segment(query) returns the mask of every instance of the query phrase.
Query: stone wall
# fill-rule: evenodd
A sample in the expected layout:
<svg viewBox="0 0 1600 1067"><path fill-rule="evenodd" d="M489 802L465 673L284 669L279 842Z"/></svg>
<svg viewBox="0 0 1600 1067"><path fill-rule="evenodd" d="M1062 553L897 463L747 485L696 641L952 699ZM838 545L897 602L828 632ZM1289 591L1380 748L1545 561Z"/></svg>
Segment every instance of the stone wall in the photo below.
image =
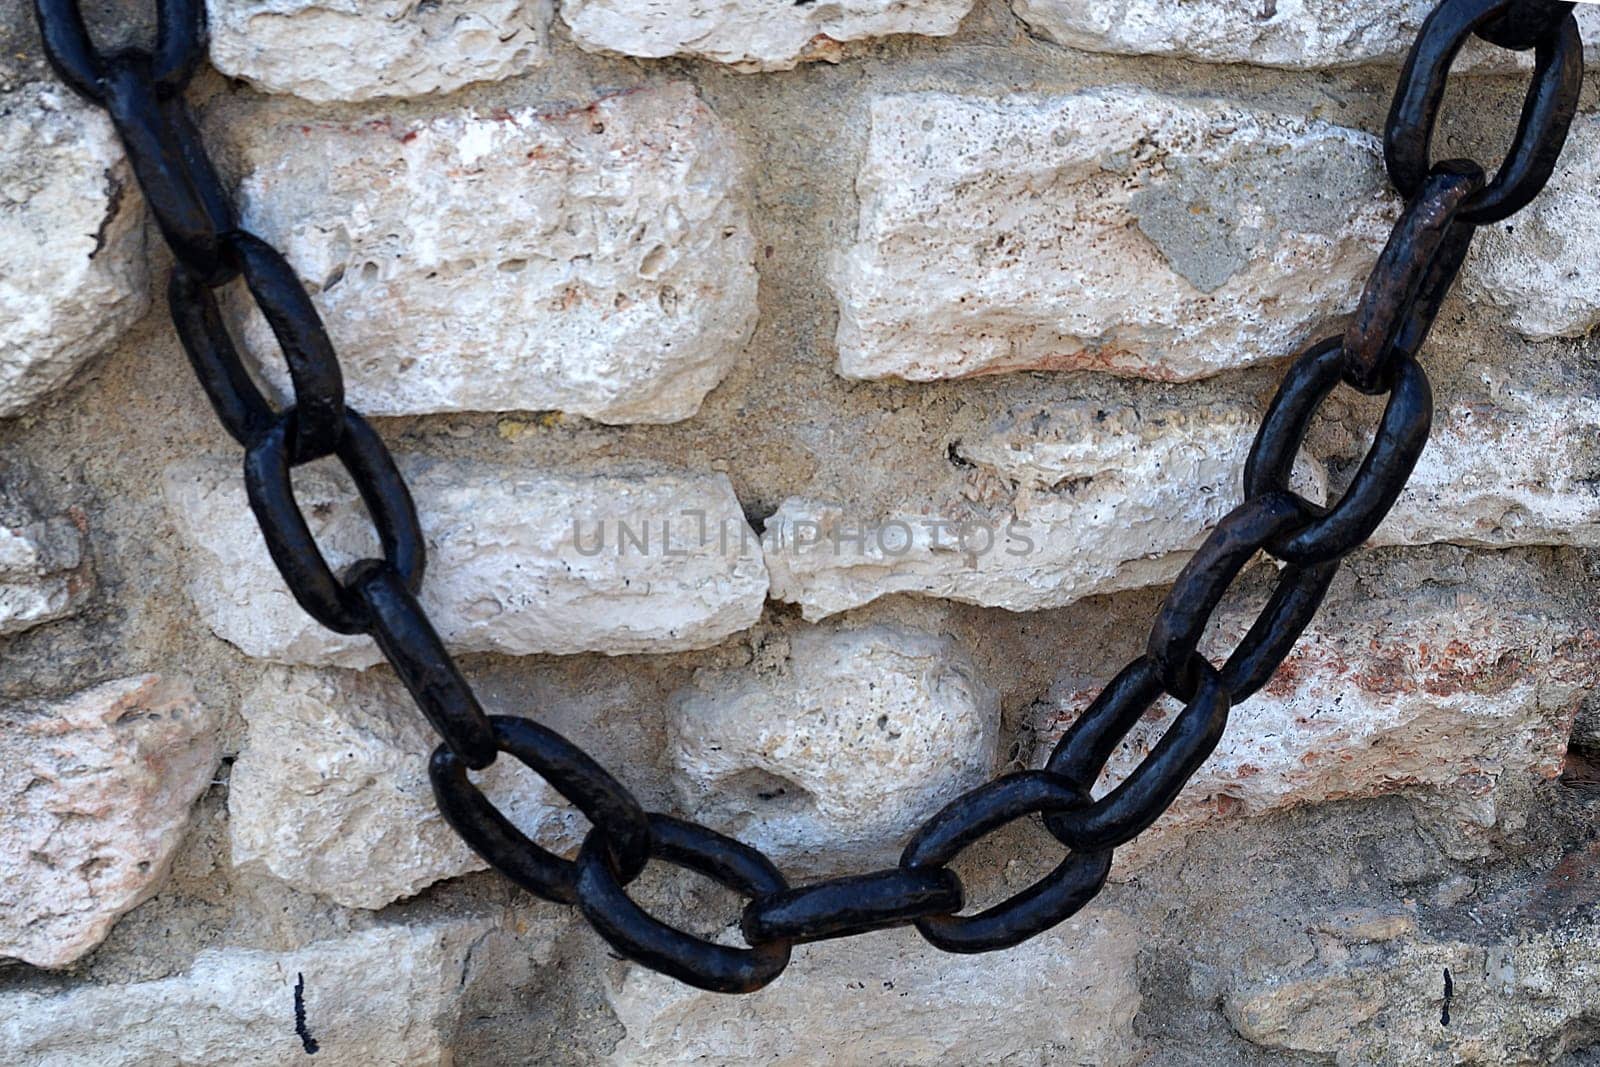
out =
<svg viewBox="0 0 1600 1067"><path fill-rule="evenodd" d="M1237 497L1245 448L1287 356L1341 324L1397 213L1378 145L1397 65L1428 2L1172 0L211 0L212 65L193 90L200 124L248 226L284 249L328 320L350 387L411 477L433 559L423 599L492 711L546 721L593 750L653 808L684 813L762 845L797 878L864 870L893 858L909 827L975 781L1039 761L1104 681L1139 650L1164 586ZM489 873L434 813L424 767L434 740L370 642L321 631L288 598L245 507L237 454L191 379L160 299L169 263L109 125L48 74L24 0L0 0L0 1063L48 1065L331 1064L1564 1064L1599 1063L1600 717L1584 710L1600 676L1600 384L1590 332L1600 321L1600 120L1592 88L1552 187L1524 214L1484 231L1425 357L1439 403L1433 442L1393 516L1338 577L1320 620L1160 824L1119 854L1105 894L1054 932L997 956L943 956L907 930L800 948L779 982L743 1000L697 992L615 959L583 924ZM1525 62L1472 47L1439 137L1448 154L1497 159L1523 91ZM1361 457L1378 407L1342 392L1314 428L1295 476L1305 494L1338 492ZM1025 822L970 849L960 868L975 898L997 900L1059 860L1049 836ZM576 845L585 821L531 773L504 760L482 782L521 827L557 849ZM336 565L368 552L372 540L348 480L319 464L296 480L313 529ZM703 934L731 933L736 899L652 866L635 892ZM1260 564L1229 595L1212 639L1241 634L1273 574ZM284 378L265 326L237 299L226 310L274 389ZM89 5L107 41L146 29L145 2ZM1156 717L1131 734L1106 773L1125 774L1160 735ZM1600 7L1579 16L1600 45Z"/></svg>

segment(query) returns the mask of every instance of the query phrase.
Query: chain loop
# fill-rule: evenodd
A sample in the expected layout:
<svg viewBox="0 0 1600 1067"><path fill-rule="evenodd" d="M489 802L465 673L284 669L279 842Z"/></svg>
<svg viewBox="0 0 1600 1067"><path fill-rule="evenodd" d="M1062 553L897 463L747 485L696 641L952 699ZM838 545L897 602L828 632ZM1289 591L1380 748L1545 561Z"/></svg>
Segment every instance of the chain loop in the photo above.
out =
<svg viewBox="0 0 1600 1067"><path fill-rule="evenodd" d="M215 285L235 273L223 256L222 238L234 225L231 208L190 121L180 95L205 55L204 8L200 0L162 0L158 7L157 43L153 52L133 48L104 55L94 46L76 0L35 0L47 58L67 85L107 111L125 148L127 157L157 224L177 259Z"/></svg>
<svg viewBox="0 0 1600 1067"><path fill-rule="evenodd" d="M206 8L204 0L157 0L158 27L156 48L153 56L152 71L156 84L169 96L180 94L188 85L207 56Z"/></svg>
<svg viewBox="0 0 1600 1067"><path fill-rule="evenodd" d="M594 929L623 956L696 987L722 993L749 993L767 985L786 968L792 949L787 941L774 941L744 949L722 945L691 935L654 918L630 898L612 867L598 827L587 836L577 860L578 878L576 888L579 907ZM737 841L697 825L660 814L649 815L650 856L703 874L728 888L753 898L774 896L788 888L783 876L761 853Z"/></svg>
<svg viewBox="0 0 1600 1067"><path fill-rule="evenodd" d="M494 761L497 748L493 727L411 590L419 581L408 581L386 561L368 559L352 565L346 577L346 586L360 603L368 621L371 635L428 721L468 768L479 769Z"/></svg>
<svg viewBox="0 0 1600 1067"><path fill-rule="evenodd" d="M335 453L343 427L344 406L342 376L332 345L310 300L286 261L275 250L248 232L234 231L228 235L229 249L283 351L293 384L296 426L292 441L292 466ZM224 427L242 445L250 449L277 418L246 367L222 317L214 293L204 276L179 263L175 268L168 287L169 310L194 372ZM310 432L300 430L307 402L321 422Z"/></svg>
<svg viewBox="0 0 1600 1067"><path fill-rule="evenodd" d="M1341 565L1341 558L1305 567L1285 566L1267 603L1221 669L1222 684L1230 692L1232 706L1239 706L1267 684L1315 617Z"/></svg>
<svg viewBox="0 0 1600 1067"><path fill-rule="evenodd" d="M1476 226L1499 221L1522 209L1542 190L1554 170L1577 108L1582 79L1582 42L1574 19L1569 15L1537 45L1534 73L1513 143L1496 176L1460 208L1459 220ZM1392 182L1408 200L1417 197L1431 169L1431 145L1452 62L1473 32L1486 28L1509 13L1517 0L1443 0L1423 25L1404 66L1385 130L1385 157Z"/></svg>
<svg viewBox="0 0 1600 1067"><path fill-rule="evenodd" d="M216 186L217 178L207 165L198 174L184 153L183 136L173 123L173 114L184 110L181 101L161 100L148 55L132 52L116 54L101 61L103 72L100 82L103 102L113 122L157 224L178 260L209 281L225 279L230 272L223 262L223 238L234 225L231 215L213 216L212 211L222 203L219 189L201 190L201 183Z"/></svg>
<svg viewBox="0 0 1600 1067"><path fill-rule="evenodd" d="M558 733L531 720L506 716L489 717L496 751L505 752L534 771L583 813L594 826L588 838L606 844L609 865L625 883L636 878L653 852L651 820L628 790L587 754ZM447 745L440 745L432 755L428 770L438 805L447 822L480 857L513 881L543 899L566 904L578 903L579 866L533 843L502 814L467 776L468 764Z"/></svg>
<svg viewBox="0 0 1600 1067"><path fill-rule="evenodd" d="M1321 517L1268 542L1266 548L1280 560L1303 567L1338 560L1364 543L1376 530L1401 493L1426 444L1431 429L1433 409L1431 387L1423 368L1410 356L1399 352L1393 359L1395 383L1372 446L1340 500L1327 510L1301 500L1305 509ZM1247 458L1244 480L1248 498L1279 492L1288 493L1289 475L1313 415L1334 387L1345 377L1346 361L1340 340L1331 338L1296 358L1272 401Z"/></svg>
<svg viewBox="0 0 1600 1067"><path fill-rule="evenodd" d="M1388 391L1392 381L1394 354L1414 357L1424 343L1444 297L1455 280L1470 245L1474 227L1456 220L1462 204L1484 186L1484 170L1468 160L1451 160L1436 165L1419 192L1400 217L1367 282L1359 304L1343 338L1346 380L1360 391L1373 395Z"/></svg>
<svg viewBox="0 0 1600 1067"><path fill-rule="evenodd" d="M1560 32L1561 25L1577 6L1569 0L1514 0L1506 13L1474 32L1481 38L1500 47L1523 52Z"/></svg>
<svg viewBox="0 0 1600 1067"><path fill-rule="evenodd" d="M341 366L320 317L292 267L276 249L247 231L230 233L230 249L237 258L247 286L277 340L288 367L293 388L293 408L297 412L292 458L296 466L336 452L344 424L344 393Z"/></svg>
<svg viewBox="0 0 1600 1067"><path fill-rule="evenodd" d="M291 409L262 434L247 450L243 472L247 496L271 556L296 601L323 626L342 634L367 633L372 623L364 606L335 576L312 535L297 502L291 478L293 463L291 446L298 412ZM420 583L425 560L424 543L410 492L381 439L358 413L345 410L345 429L334 454L353 480L375 526L385 557L410 587Z"/></svg>
<svg viewBox="0 0 1600 1067"><path fill-rule="evenodd" d="M1171 805L1186 783L1219 743L1231 708L1231 697L1214 667L1197 657L1200 674L1198 689L1147 756L1109 794L1078 809L1047 813L1044 824L1059 841L1076 852L1115 848L1142 833ZM1131 698L1144 693L1143 685L1128 685L1112 694L1109 706L1100 709L1098 700L1084 715L1102 720L1085 730L1082 739L1073 742L1070 730L1057 750L1077 744L1099 748L1093 743L1107 739L1101 731L1112 722L1127 725L1115 736L1118 742L1156 699L1137 706ZM1066 766L1069 761L1053 755L1047 767ZM1151 662L1148 668L1159 684L1159 672ZM1093 769L1097 778L1104 762Z"/></svg>
<svg viewBox="0 0 1600 1067"><path fill-rule="evenodd" d="M103 106L105 98L102 84L105 74L102 55L94 44L83 18L78 0L34 0L35 15L46 59L62 82L89 102Z"/></svg>
<svg viewBox="0 0 1600 1067"><path fill-rule="evenodd" d="M1014 946L1058 924L1078 911L1099 892L1110 870L1111 850L1074 850L1053 870L1025 890L975 915L928 915L914 922L922 936L937 948L954 953L986 952ZM1065 813L1088 804L1088 790L1049 771L1037 770L1006 774L957 798L924 824L907 845L900 860L901 866L913 870L942 868L967 847L995 829L1032 813Z"/></svg>
<svg viewBox="0 0 1600 1067"><path fill-rule="evenodd" d="M944 868L910 869L900 867L868 874L839 878L792 889L751 901L743 915L740 928L752 946L775 941L798 943L843 937L907 924L926 917L951 914L962 909L964 896L961 882L954 872Z"/></svg>
<svg viewBox="0 0 1600 1067"><path fill-rule="evenodd" d="M83 18L79 0L34 0L35 14L46 58L62 81L91 103L106 106L107 55L98 50ZM156 44L153 51L129 49L112 55L139 57L148 63L154 84L164 96L181 94L206 56L206 14L203 0L156 0L157 18Z"/></svg>
<svg viewBox="0 0 1600 1067"><path fill-rule="evenodd" d="M1149 637L1147 656L1167 692L1181 699L1191 700L1202 684L1204 665L1196 650L1214 610L1239 572L1265 545L1291 531L1304 529L1313 517L1312 506L1290 492L1275 492L1252 497L1221 520L1181 571L1158 614ZM1278 590L1261 616L1268 626L1253 628L1239 646L1240 663L1260 663L1268 641L1283 630L1291 612L1302 629L1309 621L1333 577L1332 569L1310 572L1291 566L1281 576ZM1285 644L1290 647L1300 634L1295 630ZM1239 701L1249 694L1234 694Z"/></svg>
<svg viewBox="0 0 1600 1067"><path fill-rule="evenodd" d="M173 268L168 287L169 313L193 371L225 430L242 446L250 449L278 418L250 376L223 321L214 295L203 282L180 263Z"/></svg>
<svg viewBox="0 0 1600 1067"><path fill-rule="evenodd" d="M1072 724L1057 743L1046 763L1046 769L1059 777L1091 786L1098 780L1115 749L1165 691L1160 677L1148 657L1142 656L1129 664L1109 682L1092 703Z"/></svg>

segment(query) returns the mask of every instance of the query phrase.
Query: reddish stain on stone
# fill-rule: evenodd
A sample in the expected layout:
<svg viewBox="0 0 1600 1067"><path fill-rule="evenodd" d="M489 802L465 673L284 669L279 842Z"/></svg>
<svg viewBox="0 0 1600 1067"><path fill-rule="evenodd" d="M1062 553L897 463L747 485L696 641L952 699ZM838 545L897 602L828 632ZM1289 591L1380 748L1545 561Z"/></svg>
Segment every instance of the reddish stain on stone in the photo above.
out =
<svg viewBox="0 0 1600 1067"><path fill-rule="evenodd" d="M1600 841L1594 841L1563 856L1545 875L1536 887L1528 890L1519 910L1525 916L1553 920L1571 917L1575 911L1592 906L1600 900Z"/></svg>

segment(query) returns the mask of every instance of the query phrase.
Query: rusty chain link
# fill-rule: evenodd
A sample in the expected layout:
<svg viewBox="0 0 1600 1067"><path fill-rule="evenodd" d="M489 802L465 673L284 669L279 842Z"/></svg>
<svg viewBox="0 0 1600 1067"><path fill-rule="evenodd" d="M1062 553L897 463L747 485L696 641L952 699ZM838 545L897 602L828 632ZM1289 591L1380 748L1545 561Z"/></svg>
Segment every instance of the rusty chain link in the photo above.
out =
<svg viewBox="0 0 1600 1067"><path fill-rule="evenodd" d="M475 851L505 876L545 900L574 905L620 954L693 985L721 992L750 992L782 973L794 944L909 924L941 950L977 953L1012 946L1055 925L1082 908L1104 886L1114 851L1157 820L1220 741L1231 709L1264 686L1311 622L1343 558L1370 538L1399 495L1426 444L1432 420L1431 388L1417 356L1478 226L1505 218L1532 201L1551 176L1575 113L1581 82L1581 43L1570 3L1547 0L1443 0L1425 22L1403 68L1384 136L1385 161L1406 205L1343 336L1314 345L1292 363L1252 445L1243 479L1246 500L1215 527L1176 580L1152 626L1146 651L1118 675L1066 732L1042 769L1005 775L952 801L914 835L894 869L793 887L762 853L702 826L643 809L626 788L568 739L526 718L486 715L416 599L425 572L425 545L410 493L381 437L345 401L341 372L328 335L305 289L280 253L241 227L196 131L183 94L206 52L203 0L159 0L155 48L103 53L94 46L76 0L34 0L46 55L63 82L109 113L175 263L168 291L172 320L195 373L226 431L244 448L247 496L275 564L300 606L330 630L372 636L443 741L430 760L430 777L442 815ZM1534 71L1512 149L1492 179L1471 160L1430 161L1431 143L1451 63L1473 34L1502 47L1535 51ZM1339 383L1390 398L1366 458L1338 502L1319 506L1290 491L1290 471L1315 412ZM1028 888L977 914L963 915L965 891L950 862L983 835L1036 813L1067 852L1056 868ZM348 470L374 523L383 554L333 574L295 502L292 469L331 455ZM504 752L536 771L593 824L575 860L557 856L525 837L467 777ZM664 924L626 892L652 858L694 870L749 898L738 924L749 948L718 944ZM277 412L257 388L218 311L215 290L242 278L277 339L292 383L292 404ZM1240 571L1264 551L1284 564L1271 598L1222 668L1197 652L1213 612ZM1142 763L1099 800L1090 793L1113 752L1144 714L1165 696L1184 706Z"/></svg>

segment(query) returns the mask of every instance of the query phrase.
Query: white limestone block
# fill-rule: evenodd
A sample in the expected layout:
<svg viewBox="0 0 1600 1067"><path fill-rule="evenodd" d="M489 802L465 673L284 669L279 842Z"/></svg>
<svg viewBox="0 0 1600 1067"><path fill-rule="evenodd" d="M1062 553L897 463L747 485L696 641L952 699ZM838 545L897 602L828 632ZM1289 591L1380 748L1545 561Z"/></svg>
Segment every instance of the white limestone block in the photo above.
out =
<svg viewBox="0 0 1600 1067"><path fill-rule="evenodd" d="M968 97L942 92L890 93L872 100L867 150L856 181L861 204L855 240L835 266L840 374L854 378L941 379L1016 370L1092 370L1178 382L1289 356L1331 318L1352 310L1395 215L1376 138L1318 120L1264 113L1219 100L1179 98L1131 88L1100 88L1059 96Z"/></svg>
<svg viewBox="0 0 1600 1067"><path fill-rule="evenodd" d="M1081 1064L1115 1067L1142 1061L1142 1044L1132 1026L1141 1002L1136 966L1139 937L1133 923L1116 911L1092 906L1046 933L1008 951L979 955L951 955L932 950L914 930L902 929L796 947L789 969L777 982L754 994L735 998L701 991L632 965L620 966L610 973L606 995L626 1033L607 1061L620 1067L656 1067L700 1061L732 1067L803 1067L820 1062L855 1067L891 1063L908 1067L942 1067L947 1064L1003 1063L1011 1067Z"/></svg>
<svg viewBox="0 0 1600 1067"><path fill-rule="evenodd" d="M1513 328L1532 339L1587 336L1600 322L1600 251L1589 237L1600 223L1600 119L1582 115L1575 121L1557 169L1546 188L1529 206L1508 220L1481 228L1463 271L1462 286L1466 295L1484 297L1502 309Z"/></svg>
<svg viewBox="0 0 1600 1067"><path fill-rule="evenodd" d="M585 49L648 58L687 56L722 62L742 71L790 70L803 61L838 61L842 43L893 34L952 35L972 6L972 0L786 0L782 3L765 3L760 0L563 0L562 15L578 44Z"/></svg>
<svg viewBox="0 0 1600 1067"><path fill-rule="evenodd" d="M450 0L446 3L420 3L415 0L208 0L211 60L217 69L267 92L290 93L313 102L360 101L385 97L415 97L450 92L468 84L514 77L541 65L547 56L552 0Z"/></svg>
<svg viewBox="0 0 1600 1067"><path fill-rule="evenodd" d="M104 683L47 706L0 708L0 840L0 957L14 957L40 967L63 967L82 957L104 939L118 918L158 891L189 826L192 805L210 784L220 756L219 715L201 704L186 681L149 674ZM5 1032L7 1013L0 1009L0 1035Z"/></svg>
<svg viewBox="0 0 1600 1067"><path fill-rule="evenodd" d="M513 655L599 651L612 655L705 648L754 624L762 611L768 584L766 569L727 476L684 473L550 473L485 463L404 461L430 556L421 601L447 645L458 652L490 651ZM212 632L253 656L296 664L366 667L382 661L371 639L328 632L301 610L276 572L247 503L236 463L204 460L174 463L165 473L166 500L189 550L188 592ZM336 571L379 550L354 490L341 474L304 468L296 476L297 493L310 528Z"/></svg>
<svg viewBox="0 0 1600 1067"><path fill-rule="evenodd" d="M1260 416L1251 408L1221 402L1184 408L1116 406L1078 402L1018 411L984 438L956 443L955 454L970 468L961 490L918 507L883 515L859 515L827 502L790 498L767 521L763 539L774 598L799 604L810 620L825 617L894 593L907 593L1024 611L1063 606L1086 596L1169 582L1216 522L1240 501L1243 465ZM1304 461L1295 484L1306 496L1322 499L1326 473L1313 461Z"/></svg>
<svg viewBox="0 0 1600 1067"><path fill-rule="evenodd" d="M259 866L299 890L317 893L345 906L375 909L416 893L434 882L488 868L439 816L427 774L428 759L440 740L404 689L390 677L350 672L273 668L241 704L249 735L231 771L228 803L233 862L237 866ZM476 777L480 788L527 836L560 853L582 841L577 813L537 776L524 773L506 756Z"/></svg>
<svg viewBox="0 0 1600 1067"><path fill-rule="evenodd" d="M187 969L168 978L106 985L82 984L51 992L0 992L0 1059L33 1067L151 1067L158 1064L293 1064L315 1055L318 1067L424 1067L449 1062L463 994L482 977L472 958L496 932L487 918L470 916L409 921L406 925L380 926L286 951L269 951L232 945L203 949ZM315 1045L313 1054L296 1031L295 986L301 984L305 1034Z"/></svg>
<svg viewBox="0 0 1600 1067"><path fill-rule="evenodd" d="M74 509L66 514L44 517L22 499L8 499L8 486L0 483L0 636L10 635L78 613L94 588L93 575L84 557L84 512ZM0 467L0 480L12 473Z"/></svg>
<svg viewBox="0 0 1600 1067"><path fill-rule="evenodd" d="M1034 33L1049 41L1083 50L1118 54L1168 56L1220 63L1248 63L1262 66L1304 69L1380 63L1397 64L1404 59L1424 19L1437 6L1435 0L1258 0L1246 3L1223 0L1012 0L1012 9ZM1459 62L1461 69L1502 71L1529 65L1528 56L1470 43ZM1594 63L1600 12L1582 2L1575 10L1586 43L1590 65Z"/></svg>
<svg viewBox="0 0 1600 1067"><path fill-rule="evenodd" d="M359 122L293 123L264 128L245 139L240 209L244 224L282 250L309 288L340 355L350 402L366 414L389 415L471 410L558 410L610 423L665 423L689 418L740 356L757 319L754 245L734 138L690 86L680 83L614 95L570 110L451 110L423 119L375 118ZM286 375L264 320L253 314L246 334L269 379L286 388Z"/></svg>
<svg viewBox="0 0 1600 1067"><path fill-rule="evenodd" d="M999 720L998 697L952 639L897 627L873 626L858 630L802 629L786 632L787 656L780 664L697 672L692 687L677 695L672 709L670 755L685 808L695 818L781 858L815 851L837 862L893 861L911 831L956 796L993 775Z"/></svg>
<svg viewBox="0 0 1600 1067"><path fill-rule="evenodd" d="M150 307L143 204L114 130L104 113L85 104L61 85L33 82L0 97L0 249L4 249L4 267L0 271L0 417L16 415L65 384L94 357L108 350Z"/></svg>
<svg viewBox="0 0 1600 1067"><path fill-rule="evenodd" d="M1443 405L1435 412L1433 433L1404 491L1372 540L1381 545L1445 542L1495 547L1541 545L1600 546L1600 496L1594 491L1596 434L1600 434L1600 400L1580 389L1552 395L1505 382L1491 400L1463 400Z"/></svg>
<svg viewBox="0 0 1600 1067"><path fill-rule="evenodd" d="M1548 591L1536 565L1516 557L1487 556L1466 568L1454 563L1409 573L1398 559L1336 589L1267 688L1232 709L1226 734L1171 807L1141 838L1119 850L1113 878L1177 847L1203 826L1336 800L1425 791L1438 798L1461 824L1494 825L1502 782L1554 777L1558 774L1577 707L1600 678L1599 634L1590 619L1570 612ZM1096 792L1100 796L1145 759L1177 710L1172 704L1137 724L1112 756ZM1043 723L1034 763L1039 764L1108 678L1064 691ZM1232 595L1217 616L1216 648L1232 648L1260 610L1262 598Z"/></svg>

